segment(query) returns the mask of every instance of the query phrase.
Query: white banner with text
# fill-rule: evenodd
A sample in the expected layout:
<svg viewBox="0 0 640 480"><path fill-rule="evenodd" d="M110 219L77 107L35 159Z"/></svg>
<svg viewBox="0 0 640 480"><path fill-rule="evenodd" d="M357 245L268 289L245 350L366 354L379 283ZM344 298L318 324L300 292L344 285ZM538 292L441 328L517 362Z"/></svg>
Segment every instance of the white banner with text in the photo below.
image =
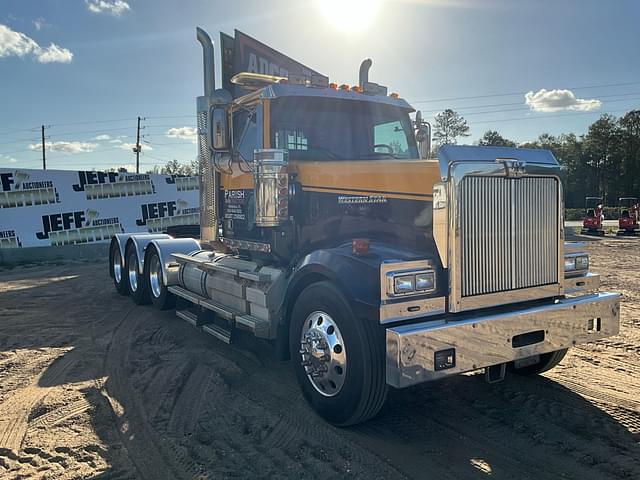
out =
<svg viewBox="0 0 640 480"><path fill-rule="evenodd" d="M160 232L171 226L199 224L199 177L182 177L167 175L112 172L15 169L0 168L0 248L11 248L65 245L108 241L113 234L127 232Z"/></svg>

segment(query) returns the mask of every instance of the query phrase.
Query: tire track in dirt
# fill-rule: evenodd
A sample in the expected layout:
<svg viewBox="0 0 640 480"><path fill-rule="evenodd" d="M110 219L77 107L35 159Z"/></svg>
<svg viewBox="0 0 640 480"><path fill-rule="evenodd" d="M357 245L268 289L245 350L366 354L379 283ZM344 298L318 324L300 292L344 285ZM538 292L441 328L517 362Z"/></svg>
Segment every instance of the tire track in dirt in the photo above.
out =
<svg viewBox="0 0 640 480"><path fill-rule="evenodd" d="M92 407L91 403L84 398L68 404L64 405L37 417L30 421L28 427L28 433L35 433L38 429L43 428L48 429L66 420L74 417L91 409Z"/></svg>
<svg viewBox="0 0 640 480"><path fill-rule="evenodd" d="M405 476L399 470L389 465L385 457L366 450L343 433L349 431L336 428L326 423L311 410L302 397L288 365L267 365L265 369L257 369L253 361L246 359L246 366L239 357L238 364L247 368L244 376L238 377L227 375L222 371L218 371L233 397L242 397L243 401L235 400L232 405L235 411L227 416L239 423L245 422L253 427L244 427L255 429L255 420L251 418L251 412L262 411L267 430L252 448L258 450L265 458L262 472L277 472L284 466L296 462L304 475L330 478L344 475L347 469L351 475L363 474L377 478L401 478ZM246 449L245 442L241 436L231 443L242 455ZM208 405L214 409L218 403Z"/></svg>
<svg viewBox="0 0 640 480"><path fill-rule="evenodd" d="M125 315L115 330L106 354L104 369L109 378L102 391L113 411L121 441L127 449L129 457L134 464L140 477L152 480L163 479L183 479L194 478L198 471L191 461L168 439L159 435L153 428L146 414L143 400L136 390L129 378L131 344L136 342L136 331L142 322L150 322L153 315L152 310L133 306ZM137 315L131 315L134 311Z"/></svg>
<svg viewBox="0 0 640 480"><path fill-rule="evenodd" d="M69 355L69 349L55 349L33 364L40 364L40 372L28 385L16 391L9 400L0 404L0 448L16 451L20 449L28 428L28 419L34 406L46 396L51 387L41 387L37 384L45 374L50 384L54 385L60 383L66 373L76 361ZM48 368L41 365L48 365Z"/></svg>

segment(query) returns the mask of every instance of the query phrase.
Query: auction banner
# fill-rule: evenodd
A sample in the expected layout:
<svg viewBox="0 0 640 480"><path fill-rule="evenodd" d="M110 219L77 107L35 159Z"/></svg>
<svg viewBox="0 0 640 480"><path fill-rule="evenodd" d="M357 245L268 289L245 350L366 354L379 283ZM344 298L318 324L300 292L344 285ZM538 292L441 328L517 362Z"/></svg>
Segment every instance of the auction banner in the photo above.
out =
<svg viewBox="0 0 640 480"><path fill-rule="evenodd" d="M106 242L116 233L133 232L161 232L170 226L199 224L199 178L154 174L141 174L114 172L17 169L0 169L0 248L12 248Z"/></svg>

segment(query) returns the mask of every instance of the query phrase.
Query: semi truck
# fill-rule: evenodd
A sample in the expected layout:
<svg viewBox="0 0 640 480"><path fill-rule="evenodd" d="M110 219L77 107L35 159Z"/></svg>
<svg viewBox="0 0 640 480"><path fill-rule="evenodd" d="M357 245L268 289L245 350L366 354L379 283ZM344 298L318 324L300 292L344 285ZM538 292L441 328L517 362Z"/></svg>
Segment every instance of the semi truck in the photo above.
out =
<svg viewBox="0 0 640 480"><path fill-rule="evenodd" d="M180 232L114 235L109 249L109 270L116 290L139 304L151 304L158 309L175 309L177 316L226 343L244 334L270 341L278 358L291 360L303 395L319 416L340 427L372 419L383 405L389 388L402 388L479 370L490 383L505 379L505 374L536 375L558 365L570 347L619 333L619 294L599 291L599 276L589 271L589 259L583 244L564 244L563 195L558 162L548 150L442 145L435 160L430 158L430 126L404 99L369 79L370 59L361 63L357 85L338 84L309 69L277 68L272 71L239 71L230 78L230 88L215 88L213 43L206 32L197 28L197 38L203 48L204 94L197 98L197 126L200 178L200 221L198 238L186 238Z"/></svg>

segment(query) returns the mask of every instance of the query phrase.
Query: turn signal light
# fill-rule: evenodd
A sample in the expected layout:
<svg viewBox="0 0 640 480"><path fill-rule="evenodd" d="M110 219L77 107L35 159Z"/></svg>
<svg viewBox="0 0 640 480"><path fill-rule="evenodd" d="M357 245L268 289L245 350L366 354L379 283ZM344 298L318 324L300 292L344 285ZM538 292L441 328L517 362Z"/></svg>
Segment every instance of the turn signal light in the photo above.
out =
<svg viewBox="0 0 640 480"><path fill-rule="evenodd" d="M354 255L365 255L369 253L369 239L352 239L352 251Z"/></svg>

